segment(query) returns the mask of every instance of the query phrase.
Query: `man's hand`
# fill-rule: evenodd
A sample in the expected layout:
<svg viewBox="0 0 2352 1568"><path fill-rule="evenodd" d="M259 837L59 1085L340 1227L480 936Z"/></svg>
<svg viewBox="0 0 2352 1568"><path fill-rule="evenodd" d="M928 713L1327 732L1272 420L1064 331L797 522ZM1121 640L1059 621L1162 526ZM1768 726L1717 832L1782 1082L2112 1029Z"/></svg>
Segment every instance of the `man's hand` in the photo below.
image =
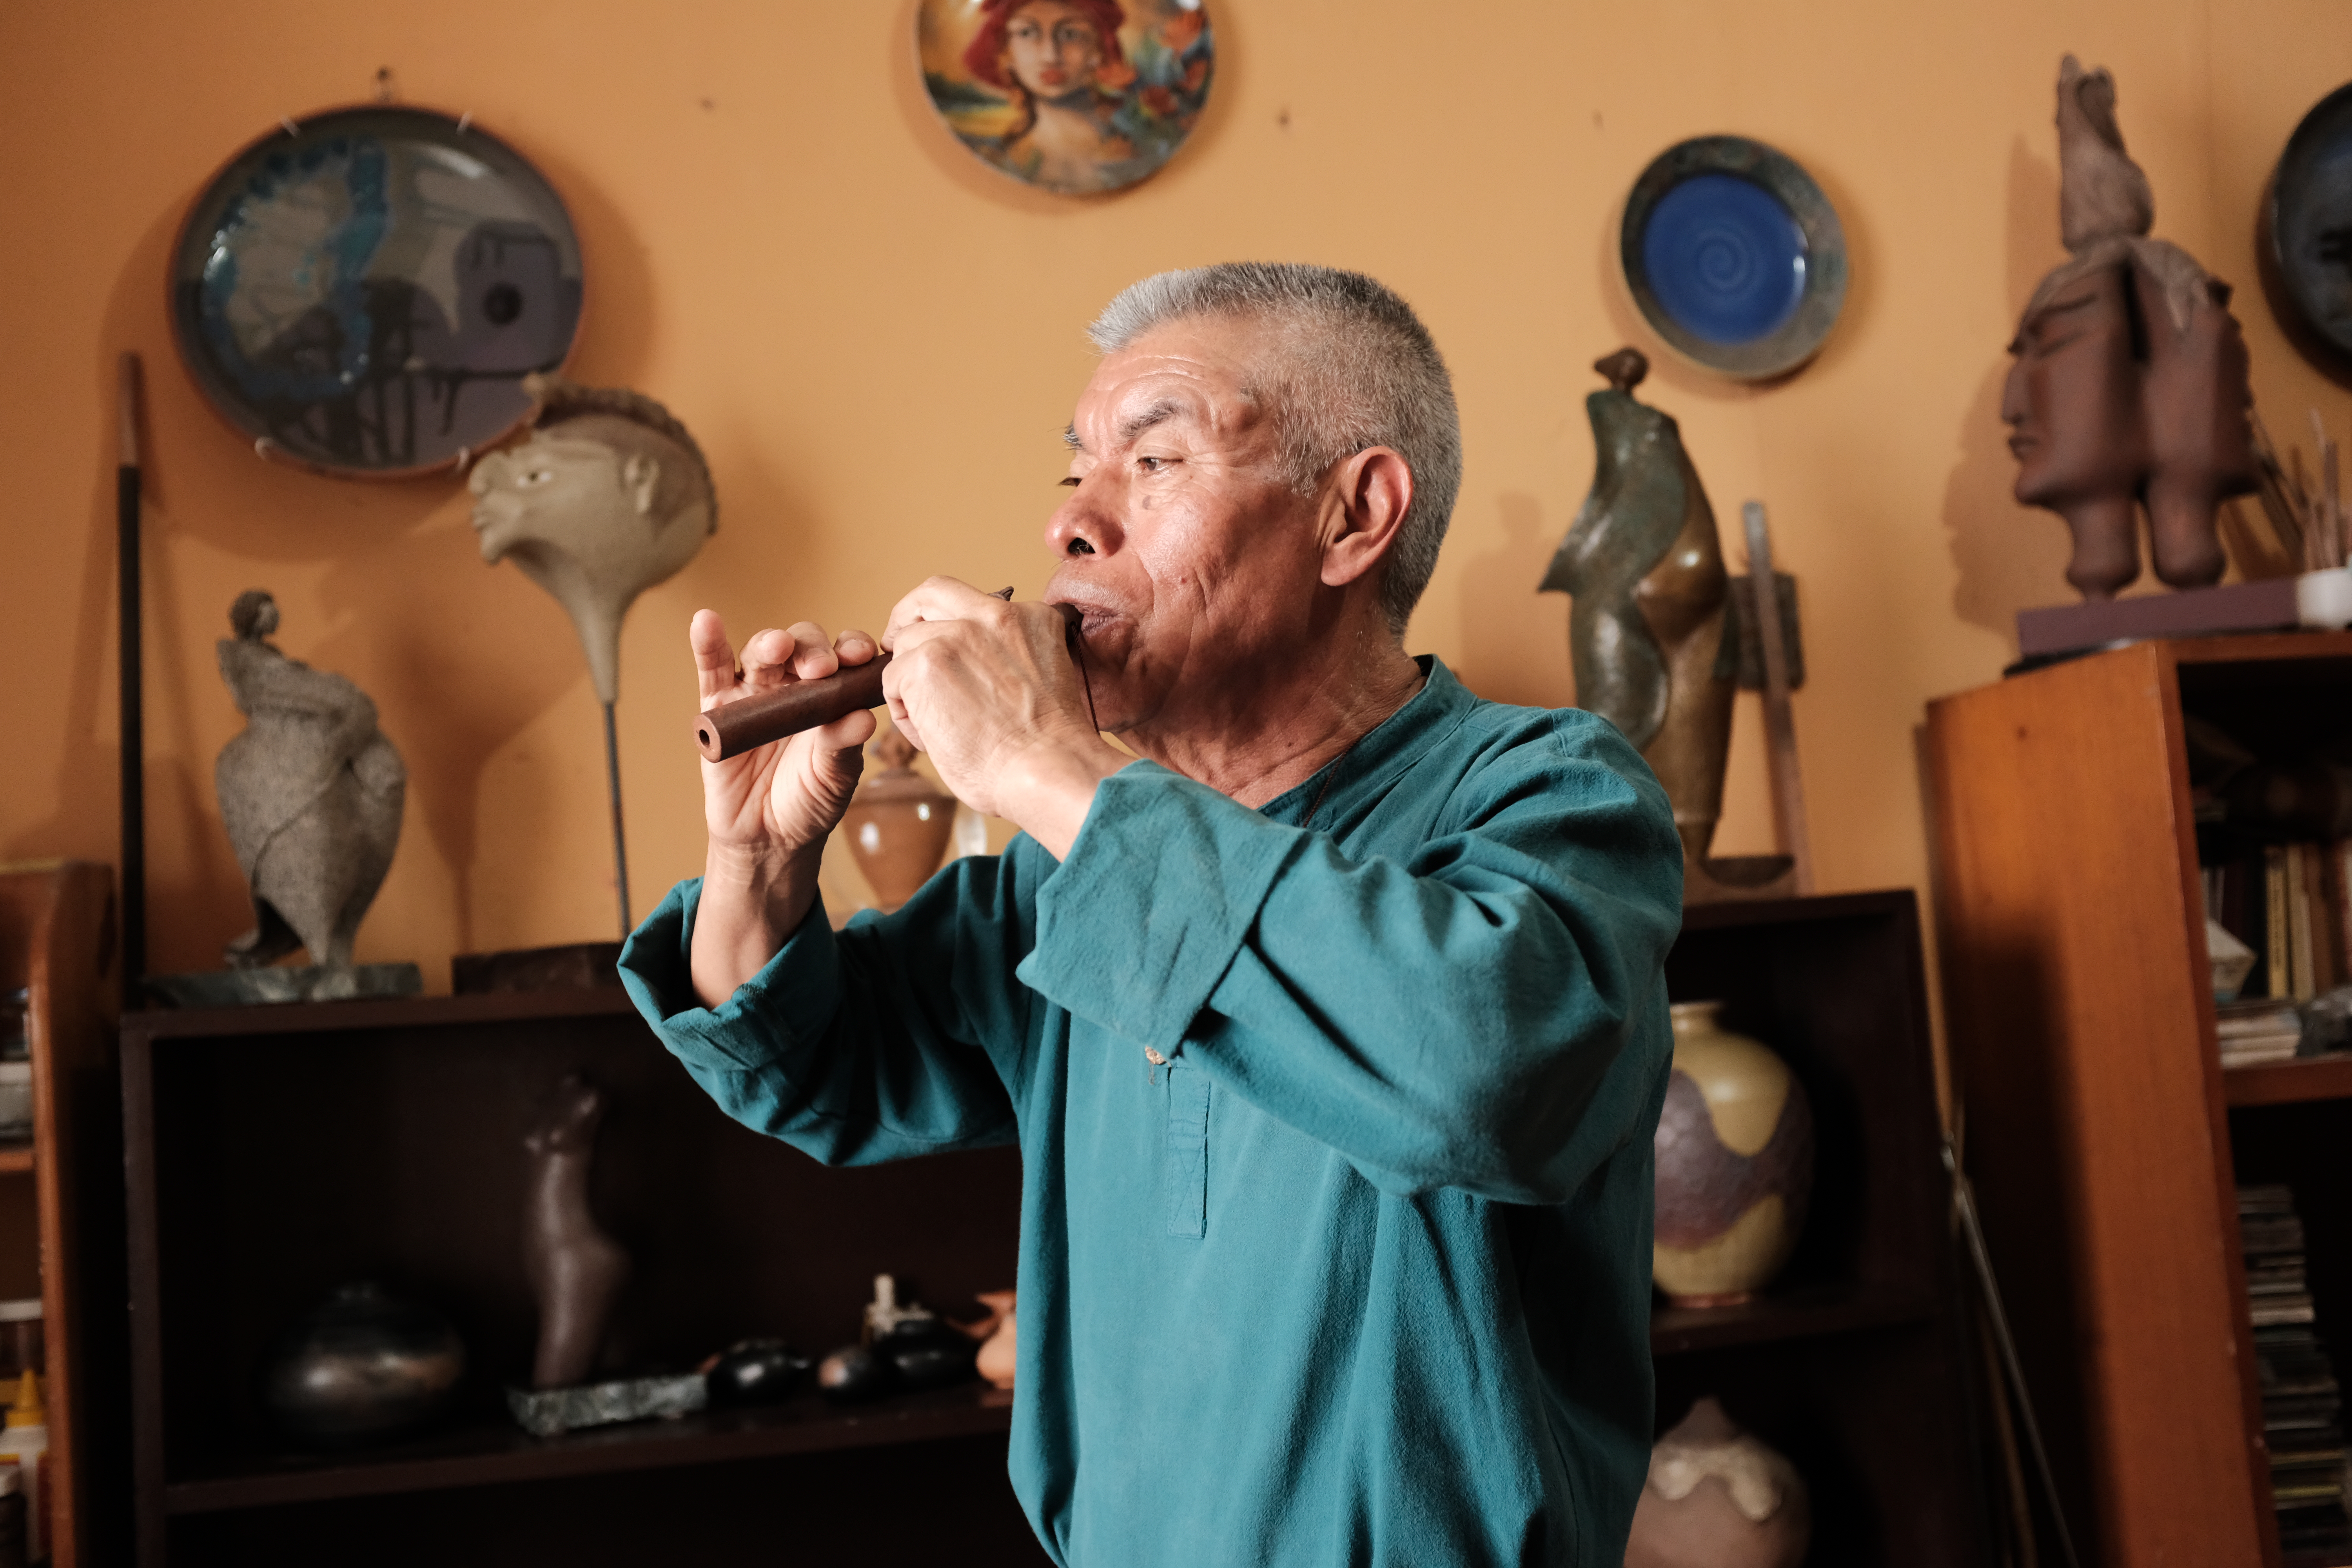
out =
<svg viewBox="0 0 2352 1568"><path fill-rule="evenodd" d="M863 768L862 745L876 730L871 713L861 710L825 725L718 763L701 763L709 837L704 885L694 932L690 969L697 994L705 1005L717 1006L766 963L807 915L815 897L819 860L826 837L842 818ZM719 616L706 608L694 616L689 633L703 709L871 660L879 650L873 637L847 630L835 643L813 622L756 633L743 647L740 674Z"/></svg>
<svg viewBox="0 0 2352 1568"><path fill-rule="evenodd" d="M1092 726L1083 678L1066 649L1066 623L1058 610L1043 604L1008 604L953 579L936 576L898 602L882 638L895 658L883 679L894 721L909 741L929 755L946 786L971 809L1012 821L1058 858L1068 854L1100 781L1133 760L1105 742Z"/></svg>

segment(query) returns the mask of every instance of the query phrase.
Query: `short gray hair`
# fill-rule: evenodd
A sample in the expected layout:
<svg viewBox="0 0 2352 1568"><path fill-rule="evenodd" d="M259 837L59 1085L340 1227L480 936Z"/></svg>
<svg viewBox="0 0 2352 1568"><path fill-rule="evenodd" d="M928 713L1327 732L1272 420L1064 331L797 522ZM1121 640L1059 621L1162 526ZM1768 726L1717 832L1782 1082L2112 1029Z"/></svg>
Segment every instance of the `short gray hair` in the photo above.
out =
<svg viewBox="0 0 2352 1568"><path fill-rule="evenodd" d="M1273 385L1251 390L1271 399L1286 479L1299 494L1311 496L1331 466L1370 447L1387 446L1402 455L1414 478L1413 495L1384 567L1380 598L1392 631L1401 636L1433 571L1458 491L1462 461L1458 415L1448 372L1430 332L1402 297L1360 273L1306 264L1228 263L1158 274L1129 286L1109 302L1088 331L1094 344L1105 353L1121 351L1155 327L1192 317L1252 317L1275 327Z"/></svg>

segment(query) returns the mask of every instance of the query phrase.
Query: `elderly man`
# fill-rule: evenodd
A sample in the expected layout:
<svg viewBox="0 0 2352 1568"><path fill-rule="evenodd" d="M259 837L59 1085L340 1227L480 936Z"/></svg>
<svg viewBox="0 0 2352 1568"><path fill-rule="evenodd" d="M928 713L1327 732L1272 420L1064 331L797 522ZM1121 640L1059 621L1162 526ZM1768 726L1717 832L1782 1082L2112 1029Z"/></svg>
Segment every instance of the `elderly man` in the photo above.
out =
<svg viewBox="0 0 2352 1568"><path fill-rule="evenodd" d="M866 713L705 770L709 860L632 939L625 977L659 1034L730 1114L830 1163L862 1163L1017 1140L1024 1161L1013 1481L1049 1554L1084 1568L1243 1564L1617 1564L1653 1436L1648 1316L1653 1139L1671 1051L1661 963L1678 929L1680 852L1666 799L1633 749L1597 719L1484 703L1400 639L1443 541L1460 468L1451 382L1429 334L1402 300L1366 277L1311 267L1240 265L1162 274L1121 293L1093 328L1103 356L1069 426L1071 491L1045 531L1060 561L1046 597L1083 611L1085 670L1072 664L1053 604L1011 605L940 578L906 596L883 632L891 710L961 799L1023 829L1003 857L959 859L898 912L833 931L817 900L818 858L856 782ZM721 625L706 610L690 633L707 703L873 658L875 639L804 624L750 639L739 675Z"/></svg>

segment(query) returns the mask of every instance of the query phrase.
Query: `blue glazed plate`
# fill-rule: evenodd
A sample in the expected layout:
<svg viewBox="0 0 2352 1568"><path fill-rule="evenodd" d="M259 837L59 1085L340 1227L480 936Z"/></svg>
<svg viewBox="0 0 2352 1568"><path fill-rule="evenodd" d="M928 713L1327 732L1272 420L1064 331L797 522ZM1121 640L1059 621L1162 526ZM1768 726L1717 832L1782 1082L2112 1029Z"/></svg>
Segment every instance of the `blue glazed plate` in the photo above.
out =
<svg viewBox="0 0 2352 1568"><path fill-rule="evenodd" d="M1689 140L1666 150L1645 169L1629 195L1618 249L1627 285L1644 318L1673 350L1706 367L1743 381L1786 375L1817 353L1841 312L1849 276L1842 227L1831 204L1801 167L1769 146L1741 137L1717 136Z"/></svg>
<svg viewBox="0 0 2352 1568"><path fill-rule="evenodd" d="M411 107L372 106L325 112L271 132L234 157L192 206L173 252L170 302L177 346L193 379L230 423L268 453L320 471L390 478L446 468L516 427L531 407L521 378L564 363L576 333L583 299L580 247L559 195L520 154L469 121Z"/></svg>
<svg viewBox="0 0 2352 1568"><path fill-rule="evenodd" d="M2337 359L2352 359L2352 85L2336 89L2309 111L2291 136L2274 172L2265 216L2270 260L2274 270L2273 299L2292 335L2314 339Z"/></svg>

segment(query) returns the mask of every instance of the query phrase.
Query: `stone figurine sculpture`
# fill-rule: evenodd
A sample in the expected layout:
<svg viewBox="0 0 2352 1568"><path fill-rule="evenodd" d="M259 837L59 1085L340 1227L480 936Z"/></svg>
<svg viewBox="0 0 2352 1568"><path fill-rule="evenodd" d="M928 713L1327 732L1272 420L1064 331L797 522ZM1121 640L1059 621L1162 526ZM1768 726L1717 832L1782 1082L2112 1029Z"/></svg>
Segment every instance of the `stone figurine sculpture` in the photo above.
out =
<svg viewBox="0 0 2352 1568"><path fill-rule="evenodd" d="M2221 501L2257 489L2247 348L2227 307L2232 291L2179 247L2151 237L2154 199L2144 174L2126 154L2116 115L2116 85L2105 68L2085 71L2070 54L2062 62L2058 89L2062 237L2072 258L2043 278L2022 313L2000 408L2019 465L2015 499L2061 514L2074 536L2068 579L2088 600L2108 599L2140 574L2137 515L2145 507L2157 576L2176 588L2211 584L2226 568L2215 525Z"/></svg>
<svg viewBox="0 0 2352 1568"><path fill-rule="evenodd" d="M355 931L385 878L400 836L406 772L399 753L378 729L375 704L349 679L288 658L268 639L278 626L278 608L269 593L252 589L237 596L229 614L235 636L217 644L218 668L247 726L224 747L215 764L215 788L228 836L251 898L256 925L228 944L224 958L235 969L257 970L302 947L321 973L300 988L312 997L351 996L359 987L352 959Z"/></svg>
<svg viewBox="0 0 2352 1568"><path fill-rule="evenodd" d="M560 602L575 626L604 710L622 935L631 929L614 730L619 635L625 613L638 594L679 572L716 529L717 501L709 466L687 428L656 401L630 390L585 388L555 375L533 374L522 384L539 403L529 437L518 446L487 455L472 468L473 520L484 560L494 564L508 558Z"/></svg>
<svg viewBox="0 0 2352 1568"><path fill-rule="evenodd" d="M1729 584L1709 502L1671 417L1633 397L1649 365L1641 353L1627 347L1594 363L1610 385L1585 400L1596 443L1596 472L1591 490L1539 587L1573 595L1569 636L1579 705L1612 721L1655 770L1672 802L1688 865L1705 863L1720 814L1738 670L1718 668L1726 645Z"/></svg>
<svg viewBox="0 0 2352 1568"><path fill-rule="evenodd" d="M533 1369L533 1387L544 1390L583 1384L597 1366L615 1304L632 1272L628 1254L598 1226L589 1205L589 1180L595 1142L605 1108L602 1093L575 1074L561 1081L547 1113L524 1139L530 1159L523 1230L525 1271L540 1311L540 1329Z"/></svg>

